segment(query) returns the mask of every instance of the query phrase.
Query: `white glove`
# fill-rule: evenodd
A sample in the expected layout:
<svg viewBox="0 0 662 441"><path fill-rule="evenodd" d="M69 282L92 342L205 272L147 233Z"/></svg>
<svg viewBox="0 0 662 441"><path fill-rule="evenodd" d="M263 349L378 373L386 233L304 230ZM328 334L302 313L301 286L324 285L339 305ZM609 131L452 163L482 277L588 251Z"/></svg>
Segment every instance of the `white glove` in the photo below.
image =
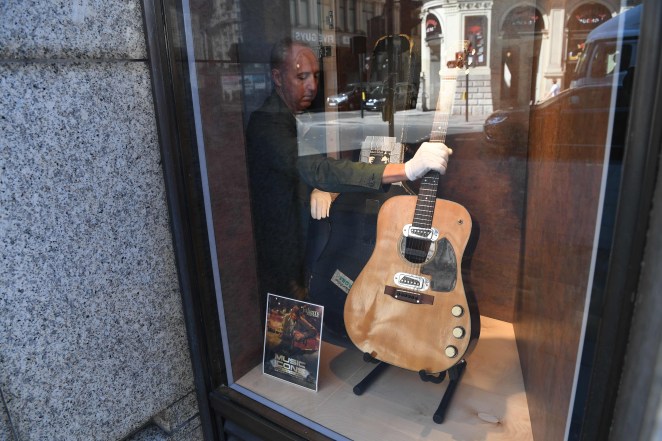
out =
<svg viewBox="0 0 662 441"><path fill-rule="evenodd" d="M337 195L336 193L331 193L316 189L313 189L310 197L311 215L314 219L320 220L329 216L330 207L333 201Z"/></svg>
<svg viewBox="0 0 662 441"><path fill-rule="evenodd" d="M412 181L422 178L428 171L438 171L441 175L445 173L448 163L449 155L452 155L452 150L442 143L438 142L424 142L419 148L412 159L405 163L405 172L409 180Z"/></svg>

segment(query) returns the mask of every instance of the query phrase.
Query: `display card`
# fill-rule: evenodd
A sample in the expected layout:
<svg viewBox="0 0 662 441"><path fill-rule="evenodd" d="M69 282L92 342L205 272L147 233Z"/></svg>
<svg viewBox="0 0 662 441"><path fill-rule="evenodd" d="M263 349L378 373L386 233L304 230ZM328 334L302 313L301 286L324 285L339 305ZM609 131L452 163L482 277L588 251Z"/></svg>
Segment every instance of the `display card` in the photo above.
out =
<svg viewBox="0 0 662 441"><path fill-rule="evenodd" d="M263 373L294 384L317 391L319 367L320 345L321 339L324 307L301 301L272 294L268 294L267 302L263 364Z"/></svg>

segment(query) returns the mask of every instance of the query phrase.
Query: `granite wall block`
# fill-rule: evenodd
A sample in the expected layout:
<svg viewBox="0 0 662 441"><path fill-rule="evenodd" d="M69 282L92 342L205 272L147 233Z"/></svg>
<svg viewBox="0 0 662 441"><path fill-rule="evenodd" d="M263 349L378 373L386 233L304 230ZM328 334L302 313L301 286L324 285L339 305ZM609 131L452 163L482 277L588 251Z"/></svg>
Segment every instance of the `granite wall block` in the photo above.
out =
<svg viewBox="0 0 662 441"><path fill-rule="evenodd" d="M154 415L190 392L193 383L169 225L148 68L145 62L43 63L0 63L0 255L3 271L0 288L0 383L13 424L22 440L57 439L120 439L144 424Z"/></svg>
<svg viewBox="0 0 662 441"><path fill-rule="evenodd" d="M154 426L151 420L186 399L188 404L194 388L172 245L156 129L140 1L76 0L67 1L3 0L0 9L0 286L0 439L43 440L116 440ZM188 424L193 430L178 430L168 435L166 439L198 440L202 437L194 415ZM156 439L146 429L141 439ZM196 415L194 402L186 414Z"/></svg>
<svg viewBox="0 0 662 441"><path fill-rule="evenodd" d="M146 59L146 48L142 20L141 3L137 0L110 1L106 0L3 0L0 5L0 60L27 59Z"/></svg>

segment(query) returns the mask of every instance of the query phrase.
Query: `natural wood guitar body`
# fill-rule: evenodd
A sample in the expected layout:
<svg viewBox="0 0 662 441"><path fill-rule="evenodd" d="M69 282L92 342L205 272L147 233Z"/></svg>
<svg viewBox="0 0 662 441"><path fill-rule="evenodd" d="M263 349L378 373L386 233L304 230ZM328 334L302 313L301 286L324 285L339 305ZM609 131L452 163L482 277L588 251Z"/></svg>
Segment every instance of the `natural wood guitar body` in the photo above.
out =
<svg viewBox="0 0 662 441"><path fill-rule="evenodd" d="M417 372L422 370L428 373L442 372L457 364L472 349L480 331L479 317L475 301L469 299L465 292L461 271L462 258L471 234L472 224L470 215L464 207L451 201L436 199L431 225L440 233L425 263L413 263L405 258L402 248L403 239L403 227L412 221L417 201L417 196L396 196L384 203L378 215L376 245L373 253L349 292L344 311L346 329L353 343L362 351L383 362ZM434 279L430 288L419 290L403 289L405 300L392 295L400 289L394 281L396 274L405 273L430 280L435 269L436 254L441 252L440 242L445 242L446 253L452 252L456 261L453 287L447 291L434 291ZM424 295L423 303L416 303L416 294L406 295L407 292Z"/></svg>

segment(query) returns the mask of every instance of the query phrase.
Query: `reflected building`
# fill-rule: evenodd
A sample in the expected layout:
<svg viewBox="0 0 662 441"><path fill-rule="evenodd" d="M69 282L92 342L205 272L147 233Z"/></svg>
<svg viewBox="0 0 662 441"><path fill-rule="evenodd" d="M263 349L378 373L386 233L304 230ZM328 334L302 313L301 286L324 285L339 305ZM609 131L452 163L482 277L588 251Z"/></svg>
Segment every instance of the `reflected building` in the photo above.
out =
<svg viewBox="0 0 662 441"><path fill-rule="evenodd" d="M319 49L324 75L322 87L325 96L333 95L351 83L367 83L382 75L374 72L376 60L373 60L374 51L382 38L387 35L402 34L412 37L418 43L420 31L416 14L423 2L415 0L289 0L289 9L291 28L291 37L296 41L302 41ZM407 81L417 85L420 68L416 69L414 78Z"/></svg>
<svg viewBox="0 0 662 441"><path fill-rule="evenodd" d="M289 8L292 40L301 41L319 49L324 77L322 88L325 97L332 95L345 88L348 84L366 81L368 77L369 50L377 39L386 32L385 14L387 10L387 0L289 0ZM400 8L398 7L393 14L397 16Z"/></svg>
<svg viewBox="0 0 662 441"><path fill-rule="evenodd" d="M449 46L458 41L469 41L475 53L467 76L461 79L456 96L455 113L462 113L468 96L469 113L479 115L490 113L494 109L529 105L541 100L550 88L553 80L557 80L563 89L568 87L585 39L590 31L612 17L639 3L635 0L623 8L618 0L593 1L573 0L552 0L532 3L514 0L491 1L431 0L424 3L419 16L422 30L421 51L422 66L421 71L422 96L418 105L424 109L434 108L438 94L439 74L446 62L443 58Z"/></svg>
<svg viewBox="0 0 662 441"><path fill-rule="evenodd" d="M467 0L251 0L198 0L190 5L199 12L192 17L205 17L205 23L193 23L206 36L195 41L197 54L205 54L205 59L218 61L224 66L219 84L228 100L237 101L242 94L245 111L259 105L270 90L268 55L271 44L279 38L288 35L319 50L324 75L320 87L318 109L323 108L324 98L337 93L349 84L383 79L373 53L379 41L386 35L399 34L408 36L415 43L411 65L406 78L402 75L396 81L412 83L417 93L416 105L419 110L434 110L439 92L439 73L445 68L451 47L466 40L471 43L470 69L460 72L453 113L479 115L487 115L496 109L529 105L543 99L555 79L564 90L569 85L585 39L590 31L608 19L641 2L632 0L622 6L620 0L551 0L534 2L514 0L471 1Z"/></svg>

